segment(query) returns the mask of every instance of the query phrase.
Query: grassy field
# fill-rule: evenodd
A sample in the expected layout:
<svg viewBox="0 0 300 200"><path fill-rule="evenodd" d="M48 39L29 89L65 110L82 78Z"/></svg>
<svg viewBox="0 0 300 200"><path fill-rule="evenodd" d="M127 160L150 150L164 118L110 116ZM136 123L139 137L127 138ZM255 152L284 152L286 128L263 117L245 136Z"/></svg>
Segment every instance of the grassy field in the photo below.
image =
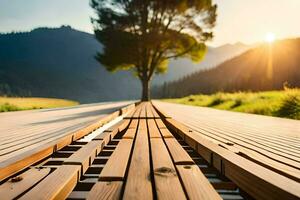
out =
<svg viewBox="0 0 300 200"><path fill-rule="evenodd" d="M51 108L64 107L77 105L80 103L73 101L61 99L47 98L33 98L5 97L0 97L0 112L16 111L25 110L38 109L47 108Z"/></svg>
<svg viewBox="0 0 300 200"><path fill-rule="evenodd" d="M252 93L252 92L225 93L217 93L213 95L193 95L182 98L176 99L165 99L165 101L190 105L199 106L209 107L226 110L249 113L265 115L281 117L296 119L300 119L300 89L287 89L283 91L273 91Z"/></svg>

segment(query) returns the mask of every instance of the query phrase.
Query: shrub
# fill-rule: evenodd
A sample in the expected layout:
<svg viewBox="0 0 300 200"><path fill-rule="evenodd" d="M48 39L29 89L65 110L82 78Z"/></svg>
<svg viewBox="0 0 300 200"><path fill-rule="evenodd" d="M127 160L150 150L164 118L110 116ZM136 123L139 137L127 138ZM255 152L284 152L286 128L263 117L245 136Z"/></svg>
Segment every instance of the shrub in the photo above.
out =
<svg viewBox="0 0 300 200"><path fill-rule="evenodd" d="M283 99L281 104L278 110L277 110L275 114L276 116L289 118L296 119L300 119L300 98L299 94L295 93L290 93L292 94L289 94Z"/></svg>
<svg viewBox="0 0 300 200"><path fill-rule="evenodd" d="M224 100L221 95L216 95L212 100L207 106L210 107L216 106L221 104L225 101Z"/></svg>
<svg viewBox="0 0 300 200"><path fill-rule="evenodd" d="M16 111L21 110L21 109L14 105L7 103L3 103L5 104L0 105L0 112L1 112Z"/></svg>

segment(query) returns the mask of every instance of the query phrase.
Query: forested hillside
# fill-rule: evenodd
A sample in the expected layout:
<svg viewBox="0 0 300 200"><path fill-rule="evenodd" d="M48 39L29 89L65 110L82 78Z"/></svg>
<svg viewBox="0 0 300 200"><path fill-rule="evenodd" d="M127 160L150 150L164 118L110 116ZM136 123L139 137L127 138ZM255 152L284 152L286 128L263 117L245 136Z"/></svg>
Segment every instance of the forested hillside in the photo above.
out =
<svg viewBox="0 0 300 200"><path fill-rule="evenodd" d="M137 99L140 97L141 89L139 81L131 75L133 74L127 71L112 73L107 72L94 58L97 51L101 50L101 45L95 40L94 35L75 30L68 26L64 26L60 28L38 28L30 32L16 33L0 34L0 96L23 96L46 97L63 98L75 100L83 103L130 99ZM248 46L241 44L228 45L218 48L209 48L205 62L198 64L193 64L189 61L185 60L175 60L171 62L171 66L168 73L159 77L154 80L154 84L163 83L164 81L176 79L197 70L210 67L246 50Z"/></svg>
<svg viewBox="0 0 300 200"><path fill-rule="evenodd" d="M288 39L275 42L272 44L263 44L221 64L214 68L194 73L179 80L174 82L170 82L155 89L155 93L156 97L180 97L199 93L210 94L219 91L231 92L236 91L258 91L282 89L284 84L288 84L291 87L300 87L300 39Z"/></svg>

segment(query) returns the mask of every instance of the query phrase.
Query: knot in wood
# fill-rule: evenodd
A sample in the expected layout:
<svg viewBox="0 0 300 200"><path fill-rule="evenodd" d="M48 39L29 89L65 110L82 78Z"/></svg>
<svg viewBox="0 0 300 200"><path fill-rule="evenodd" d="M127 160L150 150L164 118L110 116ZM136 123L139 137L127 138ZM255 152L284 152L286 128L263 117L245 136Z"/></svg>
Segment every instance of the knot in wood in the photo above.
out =
<svg viewBox="0 0 300 200"><path fill-rule="evenodd" d="M14 182L12 183L17 182L18 182L24 179L20 176L16 176L16 177L11 178L11 182Z"/></svg>
<svg viewBox="0 0 300 200"><path fill-rule="evenodd" d="M166 167L160 167L162 168L155 169L154 172L156 175L165 176L176 176L176 171L173 169Z"/></svg>

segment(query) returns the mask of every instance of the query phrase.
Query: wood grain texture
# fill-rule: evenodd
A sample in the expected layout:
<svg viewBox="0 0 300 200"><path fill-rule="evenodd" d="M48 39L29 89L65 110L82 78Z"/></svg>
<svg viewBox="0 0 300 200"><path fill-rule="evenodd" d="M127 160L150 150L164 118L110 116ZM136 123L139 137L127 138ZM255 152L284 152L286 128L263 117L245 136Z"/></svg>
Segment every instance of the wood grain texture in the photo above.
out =
<svg viewBox="0 0 300 200"><path fill-rule="evenodd" d="M0 139L1 137L0 143L6 145L1 154L1 149L0 151L0 181L12 174L23 169L28 166L50 155L55 151L60 149L69 144L74 140L79 138L89 133L107 121L112 119L120 112L114 112L130 102L121 102L119 103L82 105L75 107L28 111L24 111L16 113L2 113L0 117L1 130ZM110 111L115 113L114 115L110 115Z"/></svg>
<svg viewBox="0 0 300 200"><path fill-rule="evenodd" d="M164 129L160 129L161 134L163 137L164 138L174 138L173 134L166 128L162 128Z"/></svg>
<svg viewBox="0 0 300 200"><path fill-rule="evenodd" d="M176 139L172 138L165 138L165 142L167 147L168 148L173 160L175 164L194 164L194 162L190 156L188 154L181 146Z"/></svg>
<svg viewBox="0 0 300 200"><path fill-rule="evenodd" d="M0 196L2 200L10 200L15 198L33 186L40 181L46 176L50 173L50 168L45 168L39 169L35 168L31 168L25 172L17 176L17 177L21 178L21 180L17 182L9 181L5 182L4 184L0 185Z"/></svg>
<svg viewBox="0 0 300 200"><path fill-rule="evenodd" d="M187 128L180 129L185 126L177 122L172 125L177 129L177 131L184 135L185 140L186 138L193 143L197 143L195 150L200 149L202 150L198 152L203 156L200 152L205 152L205 155L209 155L208 150L213 156L211 157L213 165L221 170L224 175L228 177L242 189L248 193L255 198L260 199L300 199L300 184L288 178L278 174L275 172L265 168L234 153L222 147L203 137L195 132L186 132Z"/></svg>
<svg viewBox="0 0 300 200"><path fill-rule="evenodd" d="M187 126L183 132L187 132L192 129L198 134L213 142L258 164L266 168L299 182L300 180L300 142L299 138L300 132L300 122L296 120L292 120L279 118L240 113L231 112L205 108L166 103L157 101L153 103L172 116L175 119L168 119L166 120L169 125L171 121L174 125L174 120L184 122ZM194 148L196 144L186 136L185 140Z"/></svg>
<svg viewBox="0 0 300 200"><path fill-rule="evenodd" d="M80 166L70 166L66 165L60 167L53 172L44 179L33 188L20 198L22 200L33 200L31 199L40 200L61 199L65 199L71 192L77 183L79 179L79 174Z"/></svg>
<svg viewBox="0 0 300 200"><path fill-rule="evenodd" d="M129 129L133 128L136 128L138 124L138 120L137 119L134 119L130 122Z"/></svg>
<svg viewBox="0 0 300 200"><path fill-rule="evenodd" d="M128 162L131 151L133 140L131 139L122 139L119 143L103 169L99 177L99 180L104 181L124 180Z"/></svg>
<svg viewBox="0 0 300 200"><path fill-rule="evenodd" d="M82 167L81 170L81 174L84 174L88 168L92 163L94 160L96 156L102 149L104 145L102 140L97 140L99 141L92 141L85 145L76 152L69 157L70 158L67 158L63 164L66 165L79 165Z"/></svg>
<svg viewBox="0 0 300 200"><path fill-rule="evenodd" d="M176 167L178 171L181 178L189 199L194 200L219 200L223 199L220 196L209 182L207 178L202 173L197 165L177 165Z"/></svg>
<svg viewBox="0 0 300 200"><path fill-rule="evenodd" d="M160 119L155 119L156 122L159 129L165 129L166 127L162 120Z"/></svg>
<svg viewBox="0 0 300 200"><path fill-rule="evenodd" d="M152 190L150 170L150 159L149 150L148 137L147 130L142 129L138 131L136 138L132 156L129 169L128 176L126 183L123 199L134 199L138 200L143 199L153 199Z"/></svg>
<svg viewBox="0 0 300 200"><path fill-rule="evenodd" d="M94 185L89 193L88 192L87 200L119 200L121 197L121 193L123 182L121 181L113 181L111 182L98 182Z"/></svg>
<svg viewBox="0 0 300 200"><path fill-rule="evenodd" d="M147 120L149 133L150 138L161 138L161 135L159 130L154 120L155 119L149 119Z"/></svg>
<svg viewBox="0 0 300 200"><path fill-rule="evenodd" d="M171 158L165 145L162 139L156 138L152 138L154 139L150 139L151 146L152 158L154 174L154 178L157 195L158 199L181 199L179 200L186 199L186 198L177 173L173 164Z"/></svg>
<svg viewBox="0 0 300 200"><path fill-rule="evenodd" d="M134 139L135 135L136 135L136 131L138 130L135 129L127 129L127 130L123 136L122 138L125 139Z"/></svg>

